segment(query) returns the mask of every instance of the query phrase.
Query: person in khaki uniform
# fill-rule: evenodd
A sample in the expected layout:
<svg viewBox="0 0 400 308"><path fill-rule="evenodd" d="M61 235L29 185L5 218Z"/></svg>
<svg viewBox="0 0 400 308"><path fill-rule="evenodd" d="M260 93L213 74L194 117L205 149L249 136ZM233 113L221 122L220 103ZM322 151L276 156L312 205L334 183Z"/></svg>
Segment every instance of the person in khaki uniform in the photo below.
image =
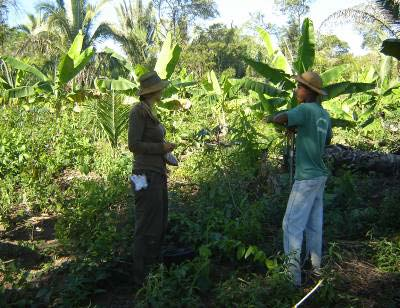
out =
<svg viewBox="0 0 400 308"><path fill-rule="evenodd" d="M128 142L129 150L134 153L133 175L146 176L147 186L139 190L132 184L135 197L135 226L133 258L134 262L135 281L140 284L144 281L149 266L160 260L162 242L167 228L168 212L168 198L165 154L171 152L176 146L165 141L166 130L152 111L154 104L160 102L162 90L168 85L168 81L163 80L153 71L141 76L139 93L140 102L132 108L129 119Z"/></svg>

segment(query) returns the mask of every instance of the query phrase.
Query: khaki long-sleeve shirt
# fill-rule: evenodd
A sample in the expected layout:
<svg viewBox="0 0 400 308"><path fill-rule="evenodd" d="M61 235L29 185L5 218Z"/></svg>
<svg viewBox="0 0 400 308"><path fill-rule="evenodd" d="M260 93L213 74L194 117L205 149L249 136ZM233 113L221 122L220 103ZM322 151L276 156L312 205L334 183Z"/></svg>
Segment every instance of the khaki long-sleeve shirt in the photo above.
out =
<svg viewBox="0 0 400 308"><path fill-rule="evenodd" d="M166 165L164 157L165 152L163 147L165 136L165 129L156 117L152 114L148 105L144 102L140 102L132 108L129 119L128 142L129 150L134 153L133 173L143 170L148 170L157 172L162 174L166 174Z"/></svg>

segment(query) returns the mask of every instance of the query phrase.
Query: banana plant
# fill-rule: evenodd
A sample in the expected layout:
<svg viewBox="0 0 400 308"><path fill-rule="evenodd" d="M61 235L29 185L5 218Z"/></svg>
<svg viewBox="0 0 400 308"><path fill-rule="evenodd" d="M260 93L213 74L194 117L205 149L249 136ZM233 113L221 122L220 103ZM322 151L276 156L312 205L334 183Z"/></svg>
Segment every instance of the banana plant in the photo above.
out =
<svg viewBox="0 0 400 308"><path fill-rule="evenodd" d="M302 31L299 42L298 53L297 59L292 64L292 71L284 67L289 61L271 59L272 55L282 53L277 49L273 48L269 35L266 31L259 29L259 32L265 43L267 50L267 57L268 63L265 63L246 58L243 60L256 72L265 78L266 83L271 87L261 87L255 88L252 82L243 83L245 89L254 91L255 89L259 97L262 110L270 114L274 113L286 105L286 110L296 106L297 102L293 93L295 86L295 82L290 74L293 72L298 75L312 69L315 58L315 38L313 22L307 17L302 24ZM370 90L375 87L375 83L356 83L345 81L345 82L329 84L326 88L329 94L327 100L344 94L352 94ZM293 162L294 139L288 135L286 145L287 156L289 160L290 183L292 180L294 171ZM338 67L322 73L322 77L325 82L331 82L337 79L345 67ZM266 89L266 91L261 90Z"/></svg>
<svg viewBox="0 0 400 308"><path fill-rule="evenodd" d="M95 82L96 88L102 92L110 95L112 100L102 99L95 103L94 110L99 123L106 135L111 145L115 149L118 145L118 140L120 135L126 130L129 117L129 104L124 104L126 96L134 96L136 91L139 87L138 80L141 75L149 70L141 65L132 66L127 59L110 49L105 50L126 69L127 69L132 80L130 80L120 77L118 79L98 78ZM179 59L181 49L178 45L173 43L171 34L169 33L162 47L154 69L162 79L169 79L173 74ZM171 96L171 88L169 92Z"/></svg>
<svg viewBox="0 0 400 308"><path fill-rule="evenodd" d="M14 98L20 98L45 93L50 93L55 95L56 101L59 104L59 100L58 99L60 90L78 74L79 74L94 55L94 51L93 47L89 47L82 52L83 36L82 32L79 32L67 53L63 55L58 65L58 68L54 77L50 77L45 74L35 67L13 57L2 57L1 61L20 74L26 74L31 76L37 80L33 85L20 85L8 83L11 87L2 92L5 99ZM58 104L58 110L60 107Z"/></svg>
<svg viewBox="0 0 400 308"><path fill-rule="evenodd" d="M273 59L267 63L260 62L245 58L244 61L260 75L265 78L265 83L269 87L255 87L255 82L248 81L243 83L244 89L255 91L259 96L263 112L274 113L280 108L286 105L286 110L295 107L297 103L292 93L295 87L295 82L291 74L293 72L298 75L304 72L312 69L315 57L315 38L313 24L311 20L307 18L303 21L302 32L299 42L298 57L292 64L292 70L286 68L288 61ZM348 67L341 65L333 68L321 74L328 95L325 99L330 100L341 95L358 93L368 91L375 88L375 82L368 83L344 81L336 83L331 83L341 79L341 73ZM281 60L284 57L278 49L274 49L271 44L269 35L264 29L258 29L267 47L267 59L271 59L271 55L278 55Z"/></svg>
<svg viewBox="0 0 400 308"><path fill-rule="evenodd" d="M334 105L336 109L335 111L340 113L340 109L348 116L353 123L353 125L367 130L371 127L375 127L380 126L382 118L376 115L380 113L391 114L398 96L400 85L396 77L392 75L393 71L394 59L383 55L378 67L372 66L363 73L359 78L366 83L373 83L376 85L374 89L370 90L364 95L359 95L356 97L349 97L348 99L339 101L334 99L330 105Z"/></svg>
<svg viewBox="0 0 400 308"><path fill-rule="evenodd" d="M36 68L28 64L18 60L12 57L2 57L0 60L0 65L2 73L2 78L0 78L0 82L2 90L1 93L3 100L7 101L11 99L16 99L30 96L35 94L35 90L39 84L39 83L47 81L47 77ZM25 85L21 85L22 79L28 79L24 77L24 72L30 72L34 77L36 82L32 84L31 80Z"/></svg>

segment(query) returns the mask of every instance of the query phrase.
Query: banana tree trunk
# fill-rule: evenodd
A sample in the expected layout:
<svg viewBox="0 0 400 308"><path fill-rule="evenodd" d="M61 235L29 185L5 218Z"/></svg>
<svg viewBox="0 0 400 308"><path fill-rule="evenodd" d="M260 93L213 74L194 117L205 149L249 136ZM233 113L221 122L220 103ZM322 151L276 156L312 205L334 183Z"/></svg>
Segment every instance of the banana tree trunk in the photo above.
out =
<svg viewBox="0 0 400 308"><path fill-rule="evenodd" d="M373 171L390 175L400 175L400 155L365 151L360 150L341 145L331 145L326 148L326 153L325 153L327 160L333 162L334 171L338 168L343 167L354 170L364 171Z"/></svg>

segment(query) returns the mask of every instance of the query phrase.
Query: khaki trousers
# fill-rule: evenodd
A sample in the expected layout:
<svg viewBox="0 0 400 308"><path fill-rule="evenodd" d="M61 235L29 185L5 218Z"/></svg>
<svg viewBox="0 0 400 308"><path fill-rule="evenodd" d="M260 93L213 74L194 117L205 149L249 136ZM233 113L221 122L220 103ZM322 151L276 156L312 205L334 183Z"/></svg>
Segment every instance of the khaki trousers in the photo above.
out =
<svg viewBox="0 0 400 308"><path fill-rule="evenodd" d="M135 199L135 222L134 249L133 253L134 261L135 280L141 284L148 272L150 266L160 261L162 242L167 229L168 211L168 203L167 180L166 175L150 171L135 171L135 174L145 174L147 178L148 187L139 191L134 191Z"/></svg>

